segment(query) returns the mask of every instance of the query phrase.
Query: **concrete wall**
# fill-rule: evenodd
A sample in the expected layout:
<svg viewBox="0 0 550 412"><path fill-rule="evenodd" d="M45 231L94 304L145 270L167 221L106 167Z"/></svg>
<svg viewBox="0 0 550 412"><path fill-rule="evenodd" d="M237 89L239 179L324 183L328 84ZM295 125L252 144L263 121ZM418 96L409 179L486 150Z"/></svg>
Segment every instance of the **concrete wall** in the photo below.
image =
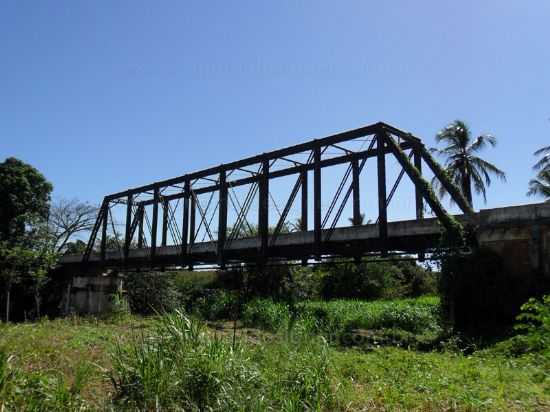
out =
<svg viewBox="0 0 550 412"><path fill-rule="evenodd" d="M108 312L111 306L110 295L122 290L122 278L116 276L99 274L96 276L74 276L72 282L68 287L65 298L65 306L64 311L67 313L90 314L98 314Z"/></svg>
<svg viewBox="0 0 550 412"><path fill-rule="evenodd" d="M482 210L479 214L479 228L477 236L480 245L490 248L496 252L503 258L505 267L509 273L518 276L539 277L550 278L550 203L539 204Z"/></svg>
<svg viewBox="0 0 550 412"><path fill-rule="evenodd" d="M546 283L550 278L550 202L537 204L482 210L477 215L475 220L478 227L477 237L479 244L497 252L503 259L506 275L519 280L526 292L538 283ZM65 312L97 314L110 310L110 295L122 289L122 279L114 274L107 275L100 272L83 276L75 276L65 295L71 299L64 301ZM430 231L440 231L434 218L422 222L416 221L393 223L396 229L389 235L398 236L397 229L415 232ZM340 235L345 237L347 232L373 231L374 225L357 228L343 228ZM365 236L370 235L375 236L369 232Z"/></svg>

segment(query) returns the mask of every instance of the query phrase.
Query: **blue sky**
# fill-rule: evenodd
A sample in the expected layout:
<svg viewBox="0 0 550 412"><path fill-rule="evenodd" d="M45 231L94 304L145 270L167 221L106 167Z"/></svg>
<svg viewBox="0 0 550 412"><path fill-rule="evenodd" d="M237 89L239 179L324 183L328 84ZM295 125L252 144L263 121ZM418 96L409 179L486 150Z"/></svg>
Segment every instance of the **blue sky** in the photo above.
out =
<svg viewBox="0 0 550 412"><path fill-rule="evenodd" d="M436 131L455 118L465 119L475 133L490 132L499 138L498 148L486 152L485 156L508 173L508 183L496 183L489 189L487 206L476 198L476 207L494 207L534 201L525 197L535 149L550 143L550 2L544 0L523 2L507 0L448 2L434 1L339 1L207 1L3 1L0 6L0 158L15 156L39 168L55 186L54 196L99 202L105 194L382 120L420 136L431 146Z"/></svg>

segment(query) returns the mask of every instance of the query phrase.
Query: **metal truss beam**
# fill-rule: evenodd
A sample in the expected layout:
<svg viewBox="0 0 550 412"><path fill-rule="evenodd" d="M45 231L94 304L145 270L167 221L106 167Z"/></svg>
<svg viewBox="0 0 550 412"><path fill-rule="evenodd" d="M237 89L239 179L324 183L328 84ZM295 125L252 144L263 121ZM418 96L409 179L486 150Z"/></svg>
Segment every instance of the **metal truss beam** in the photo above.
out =
<svg viewBox="0 0 550 412"><path fill-rule="evenodd" d="M350 197L352 201L352 226L362 226L360 175L368 158L375 158L377 165L378 217L377 222L378 238L374 244L380 254L387 255L399 242L388 237L388 206L405 172L415 184L415 203L416 220L424 219L424 202L426 202L445 226L449 220L448 215L437 199L427 193L431 188L421 179L422 163L428 166L466 214L473 212L461 193L427 151L420 139L382 122L258 155L109 195L105 197L82 259L84 263L89 260L101 230L99 254L102 263L115 256L107 251L108 225L110 220L115 238L119 239L110 209L117 205L125 205L124 237L121 255L125 266L132 259L133 237L138 232L137 248L143 251L149 241L151 246L147 249L148 263L153 266L164 259L158 249L177 246L180 264L191 267L203 259L196 256L197 236L202 232L210 240L198 239L199 244L211 243L215 245L212 259L223 268L229 260L228 249L234 240L248 236L257 237L256 264L265 265L272 258L279 259L277 239L288 225L287 220L291 208L300 191L300 222L292 228L306 235L309 228L309 206L313 212L311 246L303 249L300 256L303 265L312 257L321 260L328 253L340 251L330 237ZM274 198L270 192L270 180L293 175L297 178L283 209L274 204L279 216L274 231L270 230L269 207ZM347 165L347 170L334 196L323 200L323 181L324 169L339 165ZM394 155L402 169L388 196L386 177L386 155ZM258 224L255 230L247 219L247 213L256 198L258 206ZM368 149L352 150L341 144L357 139L370 140ZM239 201L234 188L250 185L244 202ZM228 201L234 209L236 221L228 227ZM208 204L205 210L197 197L202 194L209 194ZM312 172L312 199L309 199L308 176ZM214 194L218 191L218 200L213 211L209 212ZM151 224L145 209L152 204ZM146 239L143 222L146 221L150 236ZM333 157L327 149L331 147L339 150ZM298 155L308 157L307 161L292 159ZM323 201L330 205L323 216ZM248 174L238 178L237 170ZM217 228L210 225L217 217ZM324 228L332 218L330 229ZM162 213L159 217L159 203L162 207ZM157 240L160 225L160 242ZM245 223L249 228L242 232ZM197 209L200 219L197 223Z"/></svg>

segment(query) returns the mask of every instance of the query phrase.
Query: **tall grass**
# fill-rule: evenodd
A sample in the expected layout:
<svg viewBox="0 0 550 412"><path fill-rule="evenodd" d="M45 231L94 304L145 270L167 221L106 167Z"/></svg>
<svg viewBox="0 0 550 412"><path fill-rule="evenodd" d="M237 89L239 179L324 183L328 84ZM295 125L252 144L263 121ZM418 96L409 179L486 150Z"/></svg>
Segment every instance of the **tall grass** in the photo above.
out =
<svg viewBox="0 0 550 412"><path fill-rule="evenodd" d="M177 311L161 317L153 333L148 336L139 336L130 344L118 345L113 354L113 367L111 379L115 388L117 406L131 409L148 410L155 409L196 411L209 410L274 410L295 411L307 409L322 410L331 399L327 394L330 390L327 374L328 360L326 344L318 339L298 339L292 342L281 341L257 345L239 342L234 346L228 341L207 333L200 322Z"/></svg>
<svg viewBox="0 0 550 412"><path fill-rule="evenodd" d="M423 297L414 299L382 300L370 302L359 300L307 301L299 303L293 308L281 302L275 302L269 299L257 299L250 302L245 305L242 316L243 321L247 326L264 328L273 331L289 328L291 323L296 328L324 335L332 340L339 339L345 334L357 329L370 330L391 329L404 331L413 334L439 333L441 331L439 319L439 299L435 297Z"/></svg>
<svg viewBox="0 0 550 412"><path fill-rule="evenodd" d="M265 339L232 342L231 338L217 336L214 331L180 313L145 319L132 317L122 323L103 320L71 318L16 325L0 325L0 410L9 411L141 410L176 411L220 410L237 411L295 411L312 410L335 411L442 410L471 411L476 410L501 411L550 410L548 339L547 301L526 307L532 315L522 321L531 325L526 333L487 349L466 355L451 344L441 350L426 352L391 347L346 349L333 347L317 335L310 338L301 326L308 322L296 319L295 327L280 334L262 334Z"/></svg>

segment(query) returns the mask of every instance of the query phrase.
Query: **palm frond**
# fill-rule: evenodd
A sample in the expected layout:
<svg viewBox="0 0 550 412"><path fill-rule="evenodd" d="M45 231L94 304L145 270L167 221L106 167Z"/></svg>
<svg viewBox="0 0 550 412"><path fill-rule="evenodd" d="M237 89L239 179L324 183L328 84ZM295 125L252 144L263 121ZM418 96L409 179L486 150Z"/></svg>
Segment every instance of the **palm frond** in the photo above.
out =
<svg viewBox="0 0 550 412"><path fill-rule="evenodd" d="M433 187L434 192L436 192L439 198L444 199L447 194L448 194L446 190L439 180L436 176L434 176L431 181L432 189Z"/></svg>
<svg viewBox="0 0 550 412"><path fill-rule="evenodd" d="M536 178L529 181L529 189L527 193L528 196L541 196L547 198L545 199L550 199L550 170L543 170L538 174Z"/></svg>
<svg viewBox="0 0 550 412"><path fill-rule="evenodd" d="M483 134L472 140L472 136L469 128L466 123L460 120L455 120L440 131L436 136L436 142L446 144L446 146L440 149L435 149L437 153L445 158L444 162L445 168L454 183L462 190L463 194L469 198L471 189L482 196L486 202L486 189L491 185L493 175L502 181L506 181L505 173L493 164L478 157L473 154L488 146L493 147L497 145L497 140L495 136L491 134ZM434 187L437 187L441 198L446 193L439 183L434 181Z"/></svg>
<svg viewBox="0 0 550 412"><path fill-rule="evenodd" d="M497 144L497 140L495 136L490 134L484 134L479 136L475 139L473 143L468 146L467 150L469 153L476 152L482 149L488 145L492 146L490 147L495 147Z"/></svg>
<svg viewBox="0 0 550 412"><path fill-rule="evenodd" d="M467 148L470 137L469 127L461 120L455 120L440 131L439 131L435 137L436 143L446 142L459 148Z"/></svg>
<svg viewBox="0 0 550 412"><path fill-rule="evenodd" d="M496 176L500 181L506 182L506 173L491 163L482 159L478 157L471 157L470 161L473 166L478 169L483 170L484 174L492 174ZM486 179L488 187L490 184L490 178Z"/></svg>
<svg viewBox="0 0 550 412"><path fill-rule="evenodd" d="M534 152L534 156L538 156L542 154L550 153L550 146L545 146L547 147L543 147Z"/></svg>
<svg viewBox="0 0 550 412"><path fill-rule="evenodd" d="M489 176L487 172L483 169L479 170L478 168L472 168L470 171L470 178L473 183L475 193L482 194L485 204L487 200L486 195L486 187L490 185L491 181ZM485 183L484 180L484 176L485 178Z"/></svg>
<svg viewBox="0 0 550 412"><path fill-rule="evenodd" d="M545 169L550 168L550 153L545 155L542 158L537 161L533 167L534 170L541 170ZM543 153L545 152L540 152Z"/></svg>

